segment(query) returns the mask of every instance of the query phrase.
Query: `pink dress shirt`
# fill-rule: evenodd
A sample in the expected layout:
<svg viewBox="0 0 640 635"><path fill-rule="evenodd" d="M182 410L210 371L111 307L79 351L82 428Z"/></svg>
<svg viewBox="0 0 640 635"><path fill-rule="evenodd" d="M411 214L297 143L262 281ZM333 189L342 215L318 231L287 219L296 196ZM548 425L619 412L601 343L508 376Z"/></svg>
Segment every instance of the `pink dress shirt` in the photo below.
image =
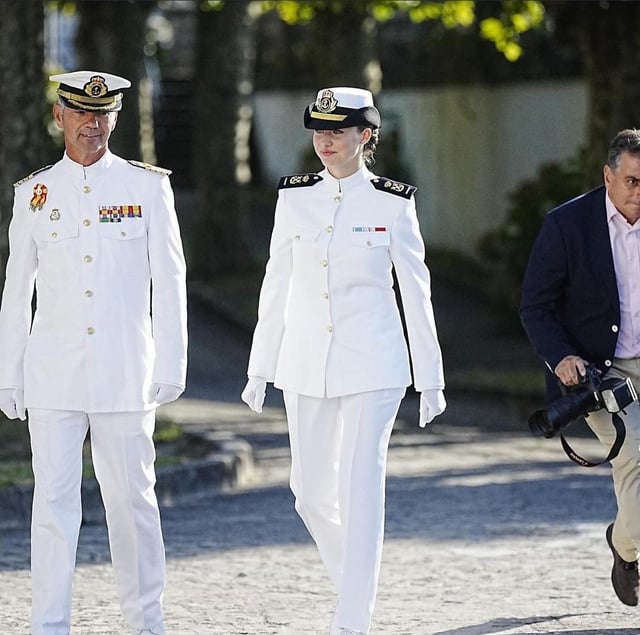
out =
<svg viewBox="0 0 640 635"><path fill-rule="evenodd" d="M640 222L631 225L616 208L607 194L606 199L606 206L610 240L613 256L620 306L620 321L618 337L615 352L616 357L625 359L640 358Z"/></svg>

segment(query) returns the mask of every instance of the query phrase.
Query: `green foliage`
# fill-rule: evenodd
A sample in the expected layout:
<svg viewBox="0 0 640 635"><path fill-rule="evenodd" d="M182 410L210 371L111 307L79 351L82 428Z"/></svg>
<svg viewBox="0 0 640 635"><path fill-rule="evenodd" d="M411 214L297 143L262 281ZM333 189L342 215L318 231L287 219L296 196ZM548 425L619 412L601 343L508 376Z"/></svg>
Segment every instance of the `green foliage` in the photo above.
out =
<svg viewBox="0 0 640 635"><path fill-rule="evenodd" d="M507 60L513 62L520 58L523 52L519 37L525 32L539 27L543 24L545 13L543 2L535 0L503 0L493 3L499 10L497 16L489 17L481 20L479 26L480 36L494 44ZM399 12L406 13L415 24L427 21L439 21L448 29L471 27L476 21L476 0L443 0L439 2L420 0L359 0L360 8L380 23L390 20ZM263 12L275 11L284 22L290 25L307 24L314 19L319 11L328 11L339 14L344 10L346 0L328 0L324 1L310 0L263 0L260 5Z"/></svg>
<svg viewBox="0 0 640 635"><path fill-rule="evenodd" d="M57 11L66 15L71 16L75 14L77 9L77 2L68 0L50 0L45 4L46 8L50 11Z"/></svg>
<svg viewBox="0 0 640 635"><path fill-rule="evenodd" d="M420 23L429 20L439 20L447 28L467 27L472 25L475 21L475 2L472 0L446 0L442 2L427 2L419 0L413 0L406 2L399 1L387 3L395 6L397 10L406 12L411 20L416 23Z"/></svg>
<svg viewBox="0 0 640 635"><path fill-rule="evenodd" d="M520 284L528 261L530 251L546 213L558 205L580 194L583 188L583 176L576 160L570 160L564 163L551 162L541 166L535 178L525 181L514 190L509 197L510 203L505 220L497 229L484 236L479 245L480 253L494 268L494 272L498 282L506 296L505 301L512 306L517 304Z"/></svg>
<svg viewBox="0 0 640 635"><path fill-rule="evenodd" d="M312 21L316 14L316 10L319 3L306 1L288 0L274 1L266 0L261 3L263 12L276 11L281 20L289 25L306 24ZM337 3L330 3L327 8L335 8Z"/></svg>
<svg viewBox="0 0 640 635"><path fill-rule="evenodd" d="M18 485L31 482L32 478L30 455L30 444L27 423L20 421L7 419L0 412L0 488L12 485Z"/></svg>
<svg viewBox="0 0 640 635"><path fill-rule="evenodd" d="M31 453L28 426L26 422L15 420L8 420L0 411L0 488L28 484L33 482L33 475L31 465ZM181 426L170 419L159 415L156 419L156 424L153 439L159 454L164 446L168 446L179 443L185 439L185 434ZM94 476L89 441L84 445L83 478L90 478ZM178 449L177 455L157 456L156 467L179 463L183 460Z"/></svg>
<svg viewBox="0 0 640 635"><path fill-rule="evenodd" d="M6 487L23 485L31 483L33 479L31 464L30 460L5 460L0 463L0 489Z"/></svg>
<svg viewBox="0 0 640 635"><path fill-rule="evenodd" d="M501 52L507 60L514 62L521 57L523 51L520 41L520 35L531 29L539 27L543 23L545 12L542 2L525 0L504 0L503 9L499 17L492 17L482 20L480 24L480 33L483 38L493 42L497 50Z"/></svg>
<svg viewBox="0 0 640 635"><path fill-rule="evenodd" d="M224 4L224 0L202 0L200 4L200 10L204 12L213 11L218 11L222 9Z"/></svg>
<svg viewBox="0 0 640 635"><path fill-rule="evenodd" d="M156 424L154 434L154 439L155 443L171 443L180 440L184 435L182 427L170 419L158 415L156 418Z"/></svg>

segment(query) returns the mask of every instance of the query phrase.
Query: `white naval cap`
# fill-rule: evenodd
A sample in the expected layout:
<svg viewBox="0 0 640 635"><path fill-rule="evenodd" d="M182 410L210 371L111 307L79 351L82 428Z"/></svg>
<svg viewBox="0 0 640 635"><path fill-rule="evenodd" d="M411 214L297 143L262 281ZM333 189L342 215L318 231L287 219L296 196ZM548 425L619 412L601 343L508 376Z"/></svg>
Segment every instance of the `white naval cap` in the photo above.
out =
<svg viewBox="0 0 640 635"><path fill-rule="evenodd" d="M70 108L81 110L102 111L119 111L122 106L122 94L121 89L131 87L130 81L119 76L107 73L94 71L75 71L49 76L49 80L60 83L57 93L63 103Z"/></svg>
<svg viewBox="0 0 640 635"><path fill-rule="evenodd" d="M379 129L381 122L380 114L374 105L372 93L368 90L351 87L333 87L319 90L315 102L308 105L304 114L304 124L306 128L315 129L335 129L361 125Z"/></svg>

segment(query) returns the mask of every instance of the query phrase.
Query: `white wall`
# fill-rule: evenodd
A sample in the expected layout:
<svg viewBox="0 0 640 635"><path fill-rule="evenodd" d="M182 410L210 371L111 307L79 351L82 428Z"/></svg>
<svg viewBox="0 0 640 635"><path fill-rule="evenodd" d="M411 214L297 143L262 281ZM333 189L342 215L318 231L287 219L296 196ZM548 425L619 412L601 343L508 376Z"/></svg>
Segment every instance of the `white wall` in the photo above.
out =
<svg viewBox="0 0 640 635"><path fill-rule="evenodd" d="M418 187L416 197L423 234L428 245L453 249L469 255L475 255L479 238L498 225L505 216L509 194L522 180L532 178L542 163L574 156L578 147L584 142L587 100L586 85L579 81L565 82L541 82L497 87L479 86L464 86L430 89L385 91L375 99L383 121L381 147L384 142L385 128L394 127L398 132L402 160L410 169L412 183ZM300 158L310 149L311 133L303 127L303 108L316 96L310 92L262 92L255 96L255 131L263 172L275 185L280 175L300 171Z"/></svg>

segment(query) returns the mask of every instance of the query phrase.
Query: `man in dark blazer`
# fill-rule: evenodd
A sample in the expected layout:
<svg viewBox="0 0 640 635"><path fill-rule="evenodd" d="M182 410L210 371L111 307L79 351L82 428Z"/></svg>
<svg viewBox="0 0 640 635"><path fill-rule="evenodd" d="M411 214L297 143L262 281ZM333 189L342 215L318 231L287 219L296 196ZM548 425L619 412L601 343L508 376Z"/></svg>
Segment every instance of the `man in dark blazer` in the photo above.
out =
<svg viewBox="0 0 640 635"><path fill-rule="evenodd" d="M631 378L637 390L640 386L640 221L640 130L620 131L611 142L604 170L604 185L565 203L550 212L546 217L533 247L523 282L520 317L534 349L546 365L547 402L561 397L560 382L566 386L575 386L585 374L587 364L592 364L602 375ZM612 462L612 472L618 507L617 519L606 529L606 538L613 555L612 583L618 598L627 605L638 605L638 556L640 548L640 406L635 402L620 413L627 433L619 455ZM603 444L610 448L616 435L611 416L605 409L589 414L587 422Z"/></svg>

